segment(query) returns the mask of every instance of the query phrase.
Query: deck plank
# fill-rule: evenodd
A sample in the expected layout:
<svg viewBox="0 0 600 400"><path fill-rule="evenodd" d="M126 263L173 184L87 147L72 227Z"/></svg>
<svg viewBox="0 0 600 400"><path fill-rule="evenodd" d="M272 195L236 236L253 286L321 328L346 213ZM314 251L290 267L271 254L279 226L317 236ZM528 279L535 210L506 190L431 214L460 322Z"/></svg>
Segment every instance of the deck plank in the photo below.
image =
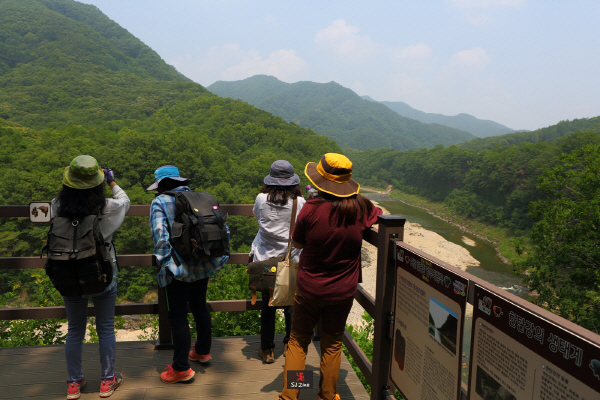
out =
<svg viewBox="0 0 600 400"><path fill-rule="evenodd" d="M268 365L262 363L257 354L260 338L256 336L213 338L211 350L213 360L208 364L191 363L196 375L190 382L172 385L160 382L159 375L172 360L172 350L155 351L153 341L117 342L116 370L123 374L124 384L110 398L116 400L186 399L209 398L214 399L244 396L244 400L275 399L281 390L285 359L282 355L281 335L276 335L275 363ZM0 399L66 399L66 373L64 345L0 348ZM83 369L88 383L82 392L81 400L98 399L100 379L100 366L97 344L83 344ZM346 358L342 356L338 390L342 400L368 400L368 396ZM309 345L306 369L314 371L314 383L319 381L319 350L318 343ZM303 391L303 398L316 398L317 389Z"/></svg>

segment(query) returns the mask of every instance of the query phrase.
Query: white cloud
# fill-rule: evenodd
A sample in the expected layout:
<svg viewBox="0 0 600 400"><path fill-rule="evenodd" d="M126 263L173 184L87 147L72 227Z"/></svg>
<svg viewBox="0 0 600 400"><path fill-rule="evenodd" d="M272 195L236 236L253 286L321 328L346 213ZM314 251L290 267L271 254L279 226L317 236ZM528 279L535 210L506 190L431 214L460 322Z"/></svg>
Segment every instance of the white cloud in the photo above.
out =
<svg viewBox="0 0 600 400"><path fill-rule="evenodd" d="M199 49L194 53L183 55L168 61L181 73L193 80L204 85L209 85L218 80L235 80L244 79L257 74L263 74L272 75L283 81L293 82L307 78L308 64L292 50L281 49L273 52L264 60L256 50L242 50L238 44L231 43L220 46L213 46L205 51Z"/></svg>
<svg viewBox="0 0 600 400"><path fill-rule="evenodd" d="M244 79L259 74L272 75L283 81L293 82L300 79L307 72L308 68L307 64L303 59L298 56L294 50L278 50L271 53L268 58L264 59L255 50L251 50L239 64L227 68L221 75L221 79L229 81Z"/></svg>
<svg viewBox="0 0 600 400"><path fill-rule="evenodd" d="M345 20L336 20L329 26L321 30L316 34L315 39L316 44L322 47L332 51L339 56L356 59L362 59L368 57L378 50L379 45L371 40L368 36L359 34L360 29L356 26L348 25Z"/></svg>
<svg viewBox="0 0 600 400"><path fill-rule="evenodd" d="M526 4L526 0L446 0L458 7L463 8L480 8L503 7L518 7L522 6Z"/></svg>
<svg viewBox="0 0 600 400"><path fill-rule="evenodd" d="M481 68L485 66L491 62L490 57L486 54L485 50L479 47L474 48L460 51L454 54L451 59L449 65L454 66L472 68Z"/></svg>
<svg viewBox="0 0 600 400"><path fill-rule="evenodd" d="M409 46L401 48L397 50L393 53L393 58L401 60L418 60L427 59L431 57L432 51L430 47L423 43L418 44Z"/></svg>

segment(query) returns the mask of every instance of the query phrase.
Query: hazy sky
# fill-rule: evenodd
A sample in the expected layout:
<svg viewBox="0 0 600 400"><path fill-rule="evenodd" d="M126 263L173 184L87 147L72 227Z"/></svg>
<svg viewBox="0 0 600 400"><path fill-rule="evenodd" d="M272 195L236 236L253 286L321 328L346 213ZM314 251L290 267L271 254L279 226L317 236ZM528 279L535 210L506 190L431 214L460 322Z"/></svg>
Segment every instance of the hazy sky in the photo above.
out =
<svg viewBox="0 0 600 400"><path fill-rule="evenodd" d="M514 129L535 129L553 125L562 120L600 116L600 0L397 0L393 1L265 0L81 0L93 5L157 52L164 60L191 79L207 87L218 80L235 81L259 74L267 74L289 83L305 80L323 83L333 81L376 100L402 101L419 110L448 115L467 113L481 119L490 119Z"/></svg>

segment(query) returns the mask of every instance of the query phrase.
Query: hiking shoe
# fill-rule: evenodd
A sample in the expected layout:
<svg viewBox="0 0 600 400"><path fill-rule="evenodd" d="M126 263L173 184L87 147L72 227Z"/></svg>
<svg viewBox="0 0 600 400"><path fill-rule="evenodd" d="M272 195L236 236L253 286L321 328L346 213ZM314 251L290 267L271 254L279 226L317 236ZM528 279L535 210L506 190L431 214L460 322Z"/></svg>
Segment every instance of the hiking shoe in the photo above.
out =
<svg viewBox="0 0 600 400"><path fill-rule="evenodd" d="M179 372L174 370L172 365L168 365L164 368L168 371L160 373L160 379L165 383L176 383L182 381L187 381L193 378L196 373L190 368L186 371Z"/></svg>
<svg viewBox="0 0 600 400"><path fill-rule="evenodd" d="M206 355L197 354L194 349L192 349L189 354L188 358L192 361L196 361L201 363L205 363L209 362L212 358L210 354L210 353Z"/></svg>
<svg viewBox="0 0 600 400"><path fill-rule="evenodd" d="M263 350L260 346L259 349L258 353L264 363L269 364L274 363L274 353L273 349L269 349Z"/></svg>
<svg viewBox="0 0 600 400"><path fill-rule="evenodd" d="M116 389L123 383L123 378L120 372L115 372L113 379L105 379L101 381L100 390L100 397L107 397L111 396Z"/></svg>
<svg viewBox="0 0 600 400"><path fill-rule="evenodd" d="M286 357L288 349L288 347L289 347L287 343L284 346L283 353L283 357Z"/></svg>
<svg viewBox="0 0 600 400"><path fill-rule="evenodd" d="M85 387L86 383L86 381L84 377L82 377L82 379L78 381L74 382L68 382L67 399L79 399L81 395L81 390Z"/></svg>

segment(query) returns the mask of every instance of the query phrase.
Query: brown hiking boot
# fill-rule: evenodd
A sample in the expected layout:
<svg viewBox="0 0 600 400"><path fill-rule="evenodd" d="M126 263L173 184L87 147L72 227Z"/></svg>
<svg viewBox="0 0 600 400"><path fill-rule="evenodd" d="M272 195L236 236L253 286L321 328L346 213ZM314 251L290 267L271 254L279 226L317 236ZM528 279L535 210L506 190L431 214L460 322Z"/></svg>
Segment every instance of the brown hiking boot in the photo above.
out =
<svg viewBox="0 0 600 400"><path fill-rule="evenodd" d="M273 349L269 349L263 350L260 346L259 349L258 353L264 363L269 364L274 363L274 353Z"/></svg>

